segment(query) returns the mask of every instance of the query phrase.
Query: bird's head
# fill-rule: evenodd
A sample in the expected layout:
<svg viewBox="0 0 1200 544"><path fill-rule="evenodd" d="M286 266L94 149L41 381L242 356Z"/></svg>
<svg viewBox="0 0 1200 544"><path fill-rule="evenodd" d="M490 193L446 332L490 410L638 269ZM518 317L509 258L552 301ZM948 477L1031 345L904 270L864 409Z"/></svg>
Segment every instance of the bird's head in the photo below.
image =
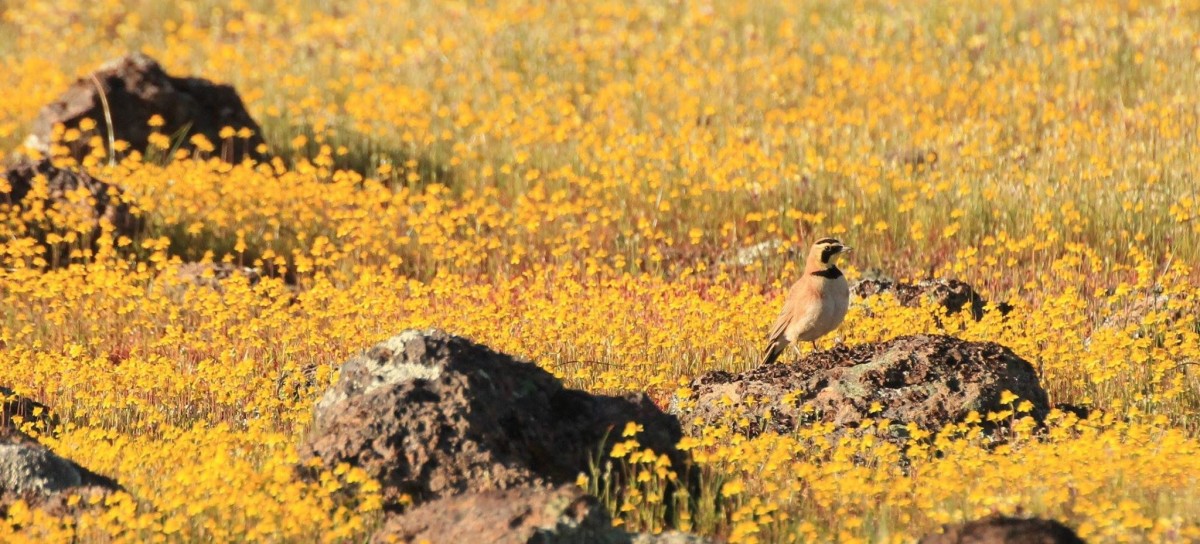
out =
<svg viewBox="0 0 1200 544"><path fill-rule="evenodd" d="M823 238L816 241L810 250L808 258L808 263L810 267L816 267L829 268L835 266L837 257L841 254L852 250L852 248L844 245L839 240L832 238Z"/></svg>

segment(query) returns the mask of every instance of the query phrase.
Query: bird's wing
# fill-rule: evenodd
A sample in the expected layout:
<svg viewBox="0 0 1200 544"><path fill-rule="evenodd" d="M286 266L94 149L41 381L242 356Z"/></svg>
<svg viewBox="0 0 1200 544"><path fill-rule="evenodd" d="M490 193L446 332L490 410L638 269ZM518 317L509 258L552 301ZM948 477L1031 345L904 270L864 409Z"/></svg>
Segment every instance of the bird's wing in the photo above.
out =
<svg viewBox="0 0 1200 544"><path fill-rule="evenodd" d="M775 362L785 349L789 342L786 338L786 332L792 320L795 302L795 297L791 295L796 288L795 284L785 299L783 306L768 335L768 340L761 359L760 364L766 365Z"/></svg>
<svg viewBox="0 0 1200 544"><path fill-rule="evenodd" d="M781 342L770 342L764 351L760 360L760 365L770 365L776 361L786 348L785 344Z"/></svg>
<svg viewBox="0 0 1200 544"><path fill-rule="evenodd" d="M774 323L768 336L768 343L772 344L784 339L785 332L791 320L792 306L791 296L786 301L779 315Z"/></svg>

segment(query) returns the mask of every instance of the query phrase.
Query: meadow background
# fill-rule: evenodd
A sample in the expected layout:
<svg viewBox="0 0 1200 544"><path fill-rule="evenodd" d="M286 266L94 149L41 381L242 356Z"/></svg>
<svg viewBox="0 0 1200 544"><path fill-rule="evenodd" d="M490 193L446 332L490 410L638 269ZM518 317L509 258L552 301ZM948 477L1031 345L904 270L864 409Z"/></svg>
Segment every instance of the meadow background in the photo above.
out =
<svg viewBox="0 0 1200 544"><path fill-rule="evenodd" d="M122 188L149 226L137 239L102 236L93 252L82 228L55 212L4 215L0 243L0 383L52 406L66 421L52 448L130 489L71 524L22 510L0 522L0 538L94 542L361 541L379 521L377 501L343 504L336 493L355 473L331 474L320 483L298 482L290 471L316 399L348 356L405 328L436 326L537 362L573 386L601 393L644 389L663 405L703 371L752 368L784 291L803 264L794 254L819 236L837 236L857 249L844 265L851 281L877 271L898 278L955 277L1016 308L1007 318L938 317L934 307L855 306L837 334L850 344L930 331L1001 343L1036 365L1052 401L1091 408L1088 419L1056 411L1044 437L1014 423L1020 437L998 447L969 424L947 430L903 452L868 436L826 444L821 427L745 441L718 427L686 441L708 483L707 508L662 520L661 497L634 488L607 499L622 524L652 531L668 524L735 542L907 542L944 524L995 512L1038 514L1065 521L1090 542L1200 541L1200 201L1196 180L1200 164L1200 3L1193 1L482 2L68 1L0 4L0 149L17 151L40 107L104 61L138 50L153 56L173 75L196 75L235 85L279 158L272 165L236 165L154 149L114 164L95 156L83 166ZM194 259L234 262L295 277L227 282L226 290L190 289L181 297L154 286L161 271ZM45 271L52 254L27 235L32 227L57 232L73 265ZM779 240L779 249L746 267L729 262L738 249Z"/></svg>

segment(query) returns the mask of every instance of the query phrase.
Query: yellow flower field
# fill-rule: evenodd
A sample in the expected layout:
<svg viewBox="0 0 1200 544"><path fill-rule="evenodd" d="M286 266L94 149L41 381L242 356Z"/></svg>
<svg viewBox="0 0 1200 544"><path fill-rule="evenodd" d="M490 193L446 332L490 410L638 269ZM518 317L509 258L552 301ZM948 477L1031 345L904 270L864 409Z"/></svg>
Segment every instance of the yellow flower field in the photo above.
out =
<svg viewBox="0 0 1200 544"><path fill-rule="evenodd" d="M782 297L803 263L787 252L830 234L857 248L845 261L851 282L878 270L898 278L955 277L1014 307L1008 317L939 316L937 307L904 308L890 298L853 306L837 335L850 345L918 333L941 333L1006 345L1037 368L1052 403L1088 407L1090 418L1056 410L1039 434L1017 405L1007 415L1015 437L998 446L968 421L900 449L869 432L831 444L810 440L830 432L819 425L748 440L715 426L684 440L705 482L702 499L667 520L655 479L607 498L617 521L638 530L682 529L735 542L909 542L946 524L997 512L1054 517L1089 542L1200 542L1200 66L1200 2L725 1L503 2L204 0L188 3L65 0L0 5L0 149L18 152L38 109L104 61L138 50L157 58L168 71L234 84L278 156L272 164L228 165L203 153L172 157L167 134L151 149L111 161L102 149L79 166L120 188L148 226L136 239L100 234L37 192L0 216L0 384L51 406L64 420L60 434L40 438L59 453L127 487L73 522L17 507L0 524L0 542L362 542L380 522L377 486L346 466L304 483L291 472L315 402L348 356L406 328L435 326L536 362L573 386L599 393L646 390L663 407L700 373L753 368ZM255 285L237 275L217 289L173 285L169 272L189 261L232 262L274 272ZM772 240L784 245L745 267L732 261L738 250ZM351 504L338 491L351 484L361 491Z"/></svg>

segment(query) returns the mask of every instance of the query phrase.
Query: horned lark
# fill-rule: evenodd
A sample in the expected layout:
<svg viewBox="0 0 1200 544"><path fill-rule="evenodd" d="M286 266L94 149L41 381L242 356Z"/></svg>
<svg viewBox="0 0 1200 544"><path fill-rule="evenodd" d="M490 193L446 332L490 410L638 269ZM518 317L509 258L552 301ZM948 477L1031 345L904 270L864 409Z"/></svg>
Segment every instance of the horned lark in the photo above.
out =
<svg viewBox="0 0 1200 544"><path fill-rule="evenodd" d="M816 350L816 340L840 326L846 314L849 303L849 288L846 278L834 263L840 254L852 250L836 239L823 237L813 245L809 252L803 276L793 284L789 291L782 310L772 328L763 355L762 364L769 364L775 361L788 345L800 341L811 341Z"/></svg>

